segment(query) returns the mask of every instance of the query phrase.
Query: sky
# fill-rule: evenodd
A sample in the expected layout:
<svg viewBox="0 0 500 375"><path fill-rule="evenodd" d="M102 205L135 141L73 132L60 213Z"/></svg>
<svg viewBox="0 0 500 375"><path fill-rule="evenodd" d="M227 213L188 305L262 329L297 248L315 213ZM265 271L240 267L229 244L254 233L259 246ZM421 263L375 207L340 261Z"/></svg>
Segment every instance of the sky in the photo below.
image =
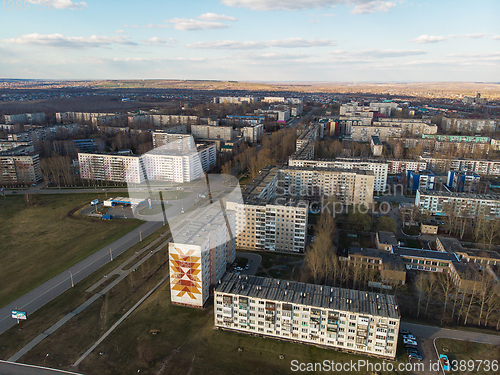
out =
<svg viewBox="0 0 500 375"><path fill-rule="evenodd" d="M138 0L25 0L22 7L11 0L0 1L0 78L45 79L187 79L280 82L409 82L454 81L500 82L500 0L430 0L426 1L386 0Z"/></svg>

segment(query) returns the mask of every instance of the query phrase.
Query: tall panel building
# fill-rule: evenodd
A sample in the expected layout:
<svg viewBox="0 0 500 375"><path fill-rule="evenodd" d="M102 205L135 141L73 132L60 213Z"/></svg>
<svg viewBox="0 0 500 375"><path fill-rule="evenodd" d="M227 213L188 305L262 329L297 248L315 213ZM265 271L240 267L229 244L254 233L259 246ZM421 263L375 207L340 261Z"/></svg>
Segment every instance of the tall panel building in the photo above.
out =
<svg viewBox="0 0 500 375"><path fill-rule="evenodd" d="M235 260L235 243L233 233L235 226L235 216L233 211L221 209L219 202L215 202L190 221L174 235L174 242L169 243L170 286L171 292L171 299L172 303L202 308L210 294L210 287L216 284L222 277L226 271L228 265Z"/></svg>

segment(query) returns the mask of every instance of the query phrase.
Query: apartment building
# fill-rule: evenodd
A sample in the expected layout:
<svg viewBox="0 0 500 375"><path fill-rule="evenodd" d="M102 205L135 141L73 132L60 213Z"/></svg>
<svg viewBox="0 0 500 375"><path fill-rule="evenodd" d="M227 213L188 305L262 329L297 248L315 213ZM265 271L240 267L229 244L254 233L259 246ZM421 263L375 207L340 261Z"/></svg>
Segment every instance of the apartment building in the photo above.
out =
<svg viewBox="0 0 500 375"><path fill-rule="evenodd" d="M234 134L232 126L222 126L200 125L191 125L191 133L195 138L202 139L220 139L224 140L229 141L234 138Z"/></svg>
<svg viewBox="0 0 500 375"><path fill-rule="evenodd" d="M126 118L129 126L146 125L151 125L155 127L162 127L169 126L195 124L199 123L199 116L175 115L171 115L149 114L140 114L130 115Z"/></svg>
<svg viewBox="0 0 500 375"><path fill-rule="evenodd" d="M400 321L400 315L395 297L391 295L317 285L252 276L242 276L232 273L225 275L215 287L214 296L214 319L216 328L316 346L324 348L389 359L395 359Z"/></svg>
<svg viewBox="0 0 500 375"><path fill-rule="evenodd" d="M394 102L384 102L380 103L376 102L371 102L369 105L369 110L371 111L380 113L384 115L389 116L393 115L398 107L398 104Z"/></svg>
<svg viewBox="0 0 500 375"><path fill-rule="evenodd" d="M255 249L271 251L303 252L305 248L307 234L308 212L309 205L307 201L284 197L282 198L268 199L244 196L245 202L228 208L236 208L236 228L238 235L236 241L238 248Z"/></svg>
<svg viewBox="0 0 500 375"><path fill-rule="evenodd" d="M251 104L258 101L258 97L249 96L245 96L243 97L214 97L213 99L213 103L228 104L241 104L246 103Z"/></svg>
<svg viewBox="0 0 500 375"><path fill-rule="evenodd" d="M296 141L296 151L303 147L305 145L309 143L313 144L319 137L320 136L319 131L320 126L318 125L313 125L307 128L299 134L298 135Z"/></svg>
<svg viewBox="0 0 500 375"><path fill-rule="evenodd" d="M31 113L17 114L7 115L9 114L4 115L4 119L6 124L43 124L46 119L44 111L39 113Z"/></svg>
<svg viewBox="0 0 500 375"><path fill-rule="evenodd" d="M265 121L266 117L265 116L251 115L227 115L225 121L225 122L233 125L246 126L251 126L260 124Z"/></svg>
<svg viewBox="0 0 500 375"><path fill-rule="evenodd" d="M4 140L0 140L0 152L3 151L7 151L20 146L30 146L31 144L30 142L26 141L14 141ZM32 150L33 150L34 153L34 147Z"/></svg>
<svg viewBox="0 0 500 375"><path fill-rule="evenodd" d="M427 169L427 162L423 161L410 160L406 159L384 159L388 164L388 174L394 174L405 173L405 175L407 171L419 171Z"/></svg>
<svg viewBox="0 0 500 375"><path fill-rule="evenodd" d="M193 218L180 230L176 230L173 240L169 245L170 286L172 303L195 307L202 308L210 296L210 287L216 284L223 276L227 268L235 259L236 254L234 237L232 232L235 226L235 214L229 210L223 211L217 201Z"/></svg>
<svg viewBox="0 0 500 375"><path fill-rule="evenodd" d="M176 148L178 142L173 142L155 149L143 155L126 155L115 153L78 153L80 173L82 179L113 181L124 183L143 183L146 179L153 180L171 181L181 183L192 181L201 177L204 171L209 171L216 163L216 145L209 143L200 143L184 148L186 142L181 143L182 148Z"/></svg>
<svg viewBox="0 0 500 375"><path fill-rule="evenodd" d="M445 172L449 171L449 170L457 172L473 172L482 176L486 175L493 176L500 176L500 161L490 160L464 159L450 159L426 157L420 157L420 160L427 162L429 169L438 170Z"/></svg>
<svg viewBox="0 0 500 375"><path fill-rule="evenodd" d="M449 171L448 173L446 185L454 191L459 192L465 192L472 193L477 191L481 176L472 172L457 172Z"/></svg>
<svg viewBox="0 0 500 375"><path fill-rule="evenodd" d="M379 123L374 123L370 125L360 124L362 125L352 125L350 135L352 140L362 142L368 142L372 136L378 136L382 142L386 142L390 139L395 138L401 138L402 134L402 130L401 127L392 125L383 125Z"/></svg>
<svg viewBox="0 0 500 375"><path fill-rule="evenodd" d="M264 128L265 127L261 124L256 124L254 125L246 126L242 128L242 134L245 141L245 142L256 143L260 142L262 139Z"/></svg>
<svg viewBox="0 0 500 375"><path fill-rule="evenodd" d="M412 191L416 191L420 189L425 190L434 190L435 178L435 174L428 170L424 170L422 171L407 171L408 186Z"/></svg>
<svg viewBox="0 0 500 375"><path fill-rule="evenodd" d="M27 145L19 145L19 146L0 152L0 185L4 186L36 183L42 180L42 177L40 167L39 155L34 153L33 146Z"/></svg>
<svg viewBox="0 0 500 375"><path fill-rule="evenodd" d="M433 215L445 215L447 211L452 210L457 216L476 217L482 215L496 218L500 217L500 199L496 196L484 194L461 193L445 191L437 191L417 190L415 201L415 205L423 212Z"/></svg>
<svg viewBox="0 0 500 375"><path fill-rule="evenodd" d="M452 118L443 117L441 124L442 129L443 129L447 132L464 132L468 133L479 134L482 132L492 133L492 132L496 131L498 125L498 121L493 119L474 119Z"/></svg>
<svg viewBox="0 0 500 375"><path fill-rule="evenodd" d="M180 146L186 142L190 145L192 139L191 135L187 134L183 134L173 133L166 131L152 131L153 147L155 148L173 143L177 144L179 148Z"/></svg>
<svg viewBox="0 0 500 375"><path fill-rule="evenodd" d="M289 166L280 168L278 172L278 183L279 191L288 196L319 201L323 196L336 197L337 201L345 205L363 205L366 207L371 207L373 200L373 195L375 179L373 171L360 170L337 168L305 167L295 167Z"/></svg>
<svg viewBox="0 0 500 375"><path fill-rule="evenodd" d="M404 136L408 135L413 136L420 136L426 134L436 134L438 129L437 125L431 124L431 120L423 119L411 119L389 118L380 118L378 122L374 122L373 124L376 125L380 124L380 126L397 126L401 128L402 134Z"/></svg>
<svg viewBox="0 0 500 375"><path fill-rule="evenodd" d="M370 147L373 155L376 156L382 156L383 148L383 144L378 136L371 136L370 139Z"/></svg>

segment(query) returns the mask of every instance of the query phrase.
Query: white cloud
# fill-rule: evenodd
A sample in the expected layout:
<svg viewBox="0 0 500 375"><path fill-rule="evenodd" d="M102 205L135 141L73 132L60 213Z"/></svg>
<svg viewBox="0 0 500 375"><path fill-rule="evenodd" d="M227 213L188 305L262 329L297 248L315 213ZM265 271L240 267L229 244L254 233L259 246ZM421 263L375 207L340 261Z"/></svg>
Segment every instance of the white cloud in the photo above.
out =
<svg viewBox="0 0 500 375"><path fill-rule="evenodd" d="M119 30L115 30L115 33L120 34L125 33L125 31L120 29Z"/></svg>
<svg viewBox="0 0 500 375"><path fill-rule="evenodd" d="M473 39L477 39L481 38L485 36L485 34L481 33L476 33L472 34L451 35L445 36L436 36L422 35L414 39L410 40L411 42L420 43L418 44L431 43L435 43L444 41L448 41L450 39L464 38Z"/></svg>
<svg viewBox="0 0 500 375"><path fill-rule="evenodd" d="M484 37L485 34L481 33L476 33L474 34L470 34L454 35L450 35L447 37L452 38L461 38L478 39Z"/></svg>
<svg viewBox="0 0 500 375"><path fill-rule="evenodd" d="M229 27L227 24L221 23L220 22L202 21L193 19L181 18L175 18L166 21L174 24L174 28L178 30L187 31L193 30L214 29L221 29Z"/></svg>
<svg viewBox="0 0 500 375"><path fill-rule="evenodd" d="M495 35L491 38L495 40L500 40L500 35Z"/></svg>
<svg viewBox="0 0 500 375"><path fill-rule="evenodd" d="M153 37L146 40L145 41L145 45L167 46L172 47L173 44L177 43L177 40L173 39L175 38L170 38L167 40L164 39L159 37Z"/></svg>
<svg viewBox="0 0 500 375"><path fill-rule="evenodd" d="M291 60L302 59L307 58L311 56L310 54L296 53L284 53L278 52L256 53L245 52L234 55L236 58L249 59L255 59L259 60L263 59L272 60Z"/></svg>
<svg viewBox="0 0 500 375"><path fill-rule="evenodd" d="M207 21L237 21L237 18L229 16L224 15L220 15L213 13L206 13L196 17L198 18Z"/></svg>
<svg viewBox="0 0 500 375"><path fill-rule="evenodd" d="M124 25L125 28L169 28L170 26L171 25L163 24L150 24L139 26L141 25Z"/></svg>
<svg viewBox="0 0 500 375"><path fill-rule="evenodd" d="M390 1L386 1L374 0L376 1L371 1L364 3L357 4L351 11L352 14L363 14L379 12L382 13L388 12L390 9L395 7L396 3Z"/></svg>
<svg viewBox="0 0 500 375"><path fill-rule="evenodd" d="M422 50L397 50L387 49L383 50L379 49L371 49L369 50L361 50L353 51L337 50L328 52L329 55L334 56L336 60L362 61L366 61L375 59L388 58L403 57L410 56L423 55L427 53Z"/></svg>
<svg viewBox="0 0 500 375"><path fill-rule="evenodd" d="M80 10L86 8L87 6L86 2L74 2L70 0L28 0L30 3L39 5L52 6L56 9L65 9Z"/></svg>
<svg viewBox="0 0 500 375"><path fill-rule="evenodd" d="M230 40L203 42L198 42L186 45L186 48L201 49L262 49L270 47L289 48L314 47L321 46L332 46L336 45L336 41L328 39L315 39L307 40L300 38L286 38L288 39L264 41L236 41Z"/></svg>
<svg viewBox="0 0 500 375"><path fill-rule="evenodd" d="M422 35L410 41L413 42L421 44L431 43L435 43L443 41L447 41L447 38L444 36L436 36Z"/></svg>
<svg viewBox="0 0 500 375"><path fill-rule="evenodd" d="M61 48L78 48L105 47L113 44L132 45L137 45L137 43L132 42L129 37L121 36L101 36L93 35L89 37L70 37L59 34L42 34L35 33L19 36L21 37L0 40L2 43L17 44L37 45Z"/></svg>
<svg viewBox="0 0 500 375"><path fill-rule="evenodd" d="M338 5L354 6L351 13L355 14L381 12L386 12L397 5L396 3L391 1L371 0L222 0L223 3L228 6L249 8L255 10L298 10L318 8L332 8Z"/></svg>

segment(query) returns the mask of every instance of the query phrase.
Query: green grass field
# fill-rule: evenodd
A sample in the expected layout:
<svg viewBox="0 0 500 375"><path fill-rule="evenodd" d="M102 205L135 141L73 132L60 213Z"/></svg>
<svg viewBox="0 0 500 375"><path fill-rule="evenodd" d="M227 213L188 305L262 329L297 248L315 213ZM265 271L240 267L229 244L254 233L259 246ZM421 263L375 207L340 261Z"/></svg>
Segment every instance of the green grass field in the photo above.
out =
<svg viewBox="0 0 500 375"><path fill-rule="evenodd" d="M81 215L78 209L96 198L103 199L105 194L69 194L37 195L31 199L33 204L29 205L24 201L24 196L11 196L0 199L0 221L2 225L0 236L0 308L29 291L137 227L143 222L136 220L115 220L103 221L97 218L91 218Z"/></svg>
<svg viewBox="0 0 500 375"><path fill-rule="evenodd" d="M500 346L497 346L466 341L447 339L436 339L436 346L439 354L446 354L450 360L450 364L455 371L448 372L446 373L452 375L465 374L476 374L480 375L495 374L499 374L500 359ZM492 361L496 360L496 370L492 368L491 369ZM486 371L487 363L484 361L489 361L490 370ZM480 368L478 361L483 361Z"/></svg>
<svg viewBox="0 0 500 375"><path fill-rule="evenodd" d="M356 361L362 359L375 363L381 360L342 353L335 351L270 339L261 338L232 332L213 330L213 303L203 310L171 305L169 285L165 283L94 351L81 364L78 371L89 375L98 374L121 374L136 373L139 369L141 374L256 374L260 375L271 374L291 374L291 360L302 362L320 362L327 360L338 362ZM398 351L400 361L406 362L404 351ZM39 361L43 360L43 353L40 349L38 356ZM161 331L155 335L149 334L152 329ZM355 374L372 374L365 371L359 371Z"/></svg>

